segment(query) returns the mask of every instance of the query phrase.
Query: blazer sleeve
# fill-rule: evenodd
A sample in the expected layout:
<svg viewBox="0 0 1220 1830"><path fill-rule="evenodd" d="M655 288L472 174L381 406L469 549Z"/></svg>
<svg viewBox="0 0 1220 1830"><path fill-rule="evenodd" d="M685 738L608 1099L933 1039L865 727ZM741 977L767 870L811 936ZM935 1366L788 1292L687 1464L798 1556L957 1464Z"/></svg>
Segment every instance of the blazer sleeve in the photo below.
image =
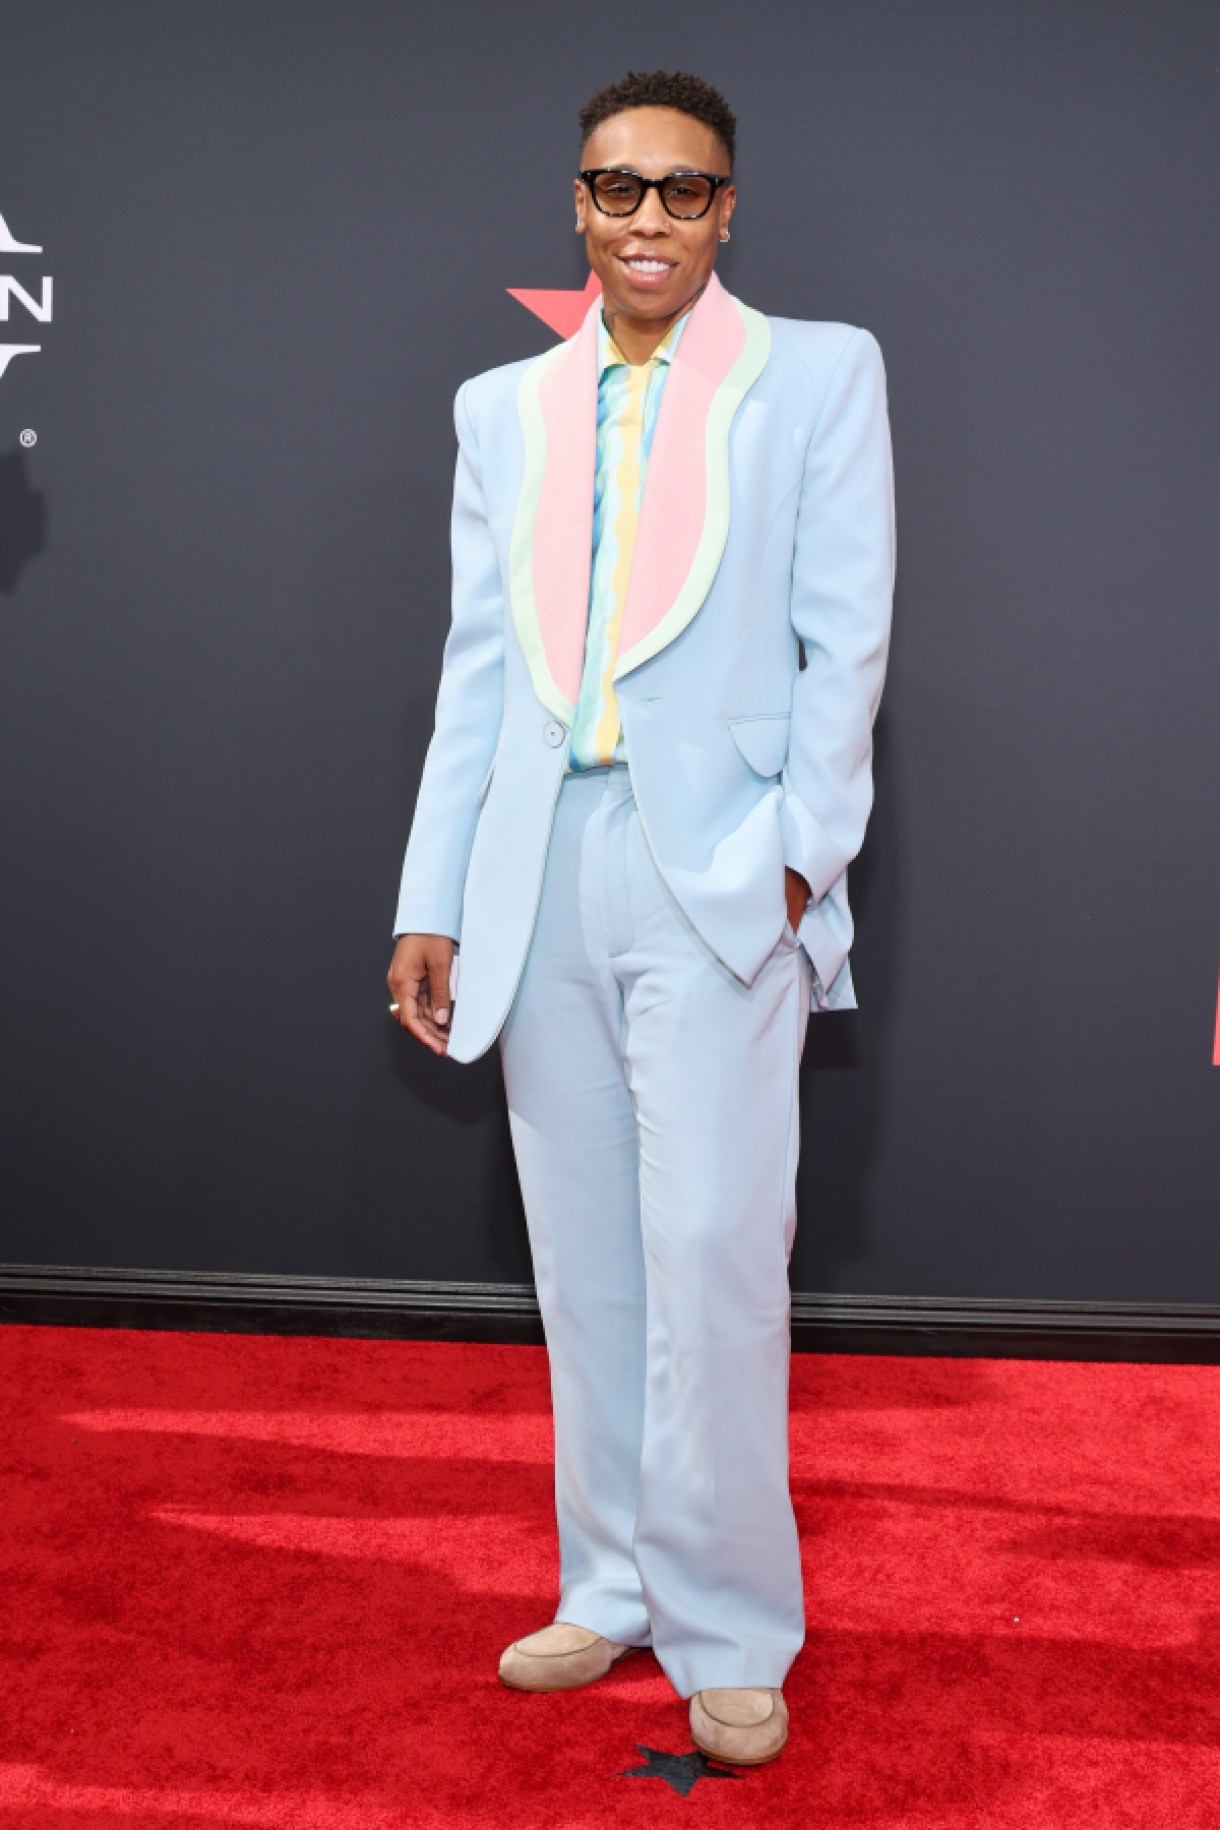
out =
<svg viewBox="0 0 1220 1830"><path fill-rule="evenodd" d="M478 444L467 400L468 380L459 387L453 407L458 443L451 522L452 612L435 706L434 728L427 750L405 856L393 933L441 933L459 941L466 872L480 811L479 792L495 754L503 718L504 682L504 590L498 559L488 525Z"/></svg>
<svg viewBox="0 0 1220 1830"><path fill-rule="evenodd" d="M780 814L785 862L809 882L813 909L860 850L872 803L872 733L887 666L896 560L893 469L884 362L877 339L865 328L855 328L847 338L833 370L804 458L797 515L791 594L791 618L804 650L807 664L796 673Z"/></svg>

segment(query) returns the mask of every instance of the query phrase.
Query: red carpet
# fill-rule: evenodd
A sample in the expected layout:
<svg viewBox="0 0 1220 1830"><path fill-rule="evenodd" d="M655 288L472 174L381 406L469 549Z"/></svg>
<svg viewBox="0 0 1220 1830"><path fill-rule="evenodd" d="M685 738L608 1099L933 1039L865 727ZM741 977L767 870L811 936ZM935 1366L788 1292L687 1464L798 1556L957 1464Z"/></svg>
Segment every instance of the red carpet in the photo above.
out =
<svg viewBox="0 0 1220 1830"><path fill-rule="evenodd" d="M546 1357L539 1349L13 1326L0 1329L0 1384L7 1417L0 1454L3 1692L0 1829L347 1830L483 1825L524 1830L674 1823L1062 1830L1214 1830L1220 1822L1220 1368L804 1355L793 1360L793 1480L806 1551L808 1640L787 1684L794 1733L779 1761L727 1784L701 1779L685 1799L660 1780L615 1777L643 1760L635 1745L687 1750L686 1712L647 1653L593 1689L552 1698L509 1692L494 1679L501 1646L552 1617L555 1574Z"/></svg>

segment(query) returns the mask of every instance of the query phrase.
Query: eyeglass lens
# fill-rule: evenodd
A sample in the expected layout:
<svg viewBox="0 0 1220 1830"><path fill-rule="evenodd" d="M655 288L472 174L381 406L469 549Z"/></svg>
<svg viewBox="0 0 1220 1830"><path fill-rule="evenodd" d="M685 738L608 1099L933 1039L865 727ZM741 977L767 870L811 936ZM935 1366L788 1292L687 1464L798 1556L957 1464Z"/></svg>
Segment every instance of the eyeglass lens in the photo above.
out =
<svg viewBox="0 0 1220 1830"><path fill-rule="evenodd" d="M671 214L678 217L698 217L708 206L714 187L706 178L698 175L677 174L664 180L662 186L662 201ZM644 191L643 182L631 173L602 173L594 182L596 199L607 214L629 215L639 207Z"/></svg>

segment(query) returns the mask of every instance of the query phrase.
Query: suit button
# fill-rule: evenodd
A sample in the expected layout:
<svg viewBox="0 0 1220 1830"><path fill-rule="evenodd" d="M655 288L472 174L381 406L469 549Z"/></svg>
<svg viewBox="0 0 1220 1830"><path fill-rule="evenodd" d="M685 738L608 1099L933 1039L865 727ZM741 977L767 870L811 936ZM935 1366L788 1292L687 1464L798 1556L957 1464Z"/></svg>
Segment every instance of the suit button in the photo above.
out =
<svg viewBox="0 0 1220 1830"><path fill-rule="evenodd" d="M543 733L545 740L549 746L556 747L562 744L567 734L566 729L559 721L551 720L543 726Z"/></svg>

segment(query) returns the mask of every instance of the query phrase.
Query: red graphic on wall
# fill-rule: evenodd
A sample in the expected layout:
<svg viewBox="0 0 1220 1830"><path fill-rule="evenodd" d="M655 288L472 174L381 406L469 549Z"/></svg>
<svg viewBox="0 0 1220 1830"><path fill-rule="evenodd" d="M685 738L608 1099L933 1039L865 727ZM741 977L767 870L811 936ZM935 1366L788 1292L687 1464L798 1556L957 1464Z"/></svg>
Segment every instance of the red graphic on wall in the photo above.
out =
<svg viewBox="0 0 1220 1830"><path fill-rule="evenodd" d="M528 289L506 288L508 292L564 340L576 333L593 298L602 291L595 275L591 269L583 290L567 289Z"/></svg>

